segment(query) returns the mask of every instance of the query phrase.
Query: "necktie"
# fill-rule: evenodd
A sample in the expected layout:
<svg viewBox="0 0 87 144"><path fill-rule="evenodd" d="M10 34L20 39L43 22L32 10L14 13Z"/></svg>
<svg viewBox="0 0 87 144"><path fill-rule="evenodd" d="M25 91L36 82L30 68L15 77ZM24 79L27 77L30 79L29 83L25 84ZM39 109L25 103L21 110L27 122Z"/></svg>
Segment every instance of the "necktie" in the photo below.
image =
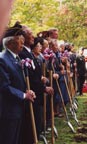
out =
<svg viewBox="0 0 87 144"><path fill-rule="evenodd" d="M20 57L18 56L16 56L16 61L19 62L20 61Z"/></svg>

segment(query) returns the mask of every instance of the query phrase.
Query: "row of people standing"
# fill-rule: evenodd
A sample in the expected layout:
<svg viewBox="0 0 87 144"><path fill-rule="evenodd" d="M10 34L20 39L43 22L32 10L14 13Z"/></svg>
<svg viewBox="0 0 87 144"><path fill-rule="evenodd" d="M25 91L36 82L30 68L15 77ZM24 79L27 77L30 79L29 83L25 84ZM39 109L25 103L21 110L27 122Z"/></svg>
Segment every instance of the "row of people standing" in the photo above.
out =
<svg viewBox="0 0 87 144"><path fill-rule="evenodd" d="M32 121L30 116L29 105L29 100L34 101L33 105L35 120L36 128L38 139L39 141L39 137L43 128L43 118L42 114L43 112L43 96L44 92L47 93L47 114L48 120L51 118L49 113L50 111L50 106L49 102L50 96L54 94L54 110L55 114L59 116L61 112L62 106L60 95L57 88L56 84L56 80L58 80L63 97L63 98L65 105L69 102L69 98L64 79L64 77L65 77L67 81L66 69L66 65L72 61L71 66L72 64L71 69L74 65L74 63L76 59L72 58L68 53L64 53L61 49L61 53L58 47L58 30L56 29L52 29L48 31L44 31L43 33L38 33L38 37L34 38L33 34L31 29L30 29L26 26L21 25L17 22L13 27L9 28L6 33L3 40L3 44L6 49L4 53L6 53L5 55L9 55L7 53L11 55L6 58L8 56L3 56L4 54L1 53L0 72L0 77L2 77L0 80L0 92L1 114L1 124L2 128L0 129L1 142L1 144L3 140L3 144L7 142L9 144L14 144L13 139L14 139L16 140L15 144L19 144L19 136L20 138L20 144L29 144L27 143L33 144L33 134L31 124ZM20 73L21 69L19 70L20 65L13 61L9 61L14 57L19 54L20 59L24 59L28 58L32 60L33 62L34 67L29 69L28 70L31 91L26 91L27 89L26 85L24 80L23 73L21 73L22 75L16 77L16 73ZM50 87L49 79L49 75L48 73L50 69L53 70L52 67L52 63L54 68L53 79L53 87L54 88ZM10 113L20 113L19 109L17 109L17 105L18 105L22 111L22 117L20 117L21 123L19 122L17 117L13 117ZM43 76L42 66L44 59L46 62L46 71L47 77ZM2 129L4 126L4 130L7 126L10 127L11 131L9 132L3 130L2 137L1 135ZM10 124L10 120L13 124L13 120L16 118L15 124L13 128ZM53 54L53 56L51 55L50 56L48 60L45 59L46 54L50 55L48 54ZM2 120L6 121L8 119L6 125L2 125L4 124ZM17 90L22 90L22 98L20 98L21 93ZM22 35L20 40L18 42L19 35ZM17 123L20 127L16 130ZM12 139L10 139L9 135L11 135ZM3 100L5 96L7 99ZM5 101L5 103L3 106L3 101ZM18 104L22 102L21 106ZM13 57L10 60L9 57ZM22 83L24 85L24 89L22 85ZM14 99L14 96L18 97ZM8 104L10 108L7 108ZM13 129L14 133L11 133ZM15 136L15 130L17 134ZM6 139L4 139L4 136L6 136ZM15 63L15 66L12 64ZM14 88L15 90L15 94L14 93ZM3 113L4 111L4 115L3 117ZM16 68L17 72L15 70ZM20 80L23 79L23 81ZM7 44L10 43L9 45ZM26 72L25 75L26 77ZM18 96L17 94L18 91ZM7 111L4 110L6 109ZM9 121L9 126L8 124Z"/></svg>
<svg viewBox="0 0 87 144"><path fill-rule="evenodd" d="M41 126L41 100L43 97L43 93L44 91L50 94L53 94L53 88L45 86L42 79L42 75L40 63L38 63L38 58L37 60L38 52L40 53L41 52L37 50L33 50L33 55L29 50L30 44L33 44L34 40L34 38L31 31L26 27L22 27L18 25L16 25L13 27L8 29L5 35L3 40L3 44L4 48L6 48L0 55L0 143L6 144L11 144L15 143L16 144L29 143L33 144L34 142L31 125L32 120L29 114L29 100L33 102L35 97L35 102L33 106L34 110L36 126L38 139L40 134L41 129L40 124ZM31 86L32 90L27 90L26 84L23 75L24 77L23 72L20 64L19 61L16 61L16 57L22 49L23 51L23 47L24 45L25 52L20 53L20 56L23 60L23 53L25 56L25 58L32 58L32 56L33 56L35 64L35 71L32 70L33 76L31 80L30 78ZM28 55L27 57L27 53L28 51Z"/></svg>

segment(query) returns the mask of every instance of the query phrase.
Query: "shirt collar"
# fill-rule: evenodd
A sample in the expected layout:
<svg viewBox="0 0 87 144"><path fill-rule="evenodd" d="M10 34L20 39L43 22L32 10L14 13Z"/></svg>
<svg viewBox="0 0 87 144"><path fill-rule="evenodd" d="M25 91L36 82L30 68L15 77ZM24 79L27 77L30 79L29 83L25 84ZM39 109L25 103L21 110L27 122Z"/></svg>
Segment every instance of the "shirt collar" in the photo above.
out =
<svg viewBox="0 0 87 144"><path fill-rule="evenodd" d="M31 52L31 49L28 47L24 46L25 49L29 52Z"/></svg>
<svg viewBox="0 0 87 144"><path fill-rule="evenodd" d="M12 57L16 58L17 55L9 49L6 49L14 56Z"/></svg>

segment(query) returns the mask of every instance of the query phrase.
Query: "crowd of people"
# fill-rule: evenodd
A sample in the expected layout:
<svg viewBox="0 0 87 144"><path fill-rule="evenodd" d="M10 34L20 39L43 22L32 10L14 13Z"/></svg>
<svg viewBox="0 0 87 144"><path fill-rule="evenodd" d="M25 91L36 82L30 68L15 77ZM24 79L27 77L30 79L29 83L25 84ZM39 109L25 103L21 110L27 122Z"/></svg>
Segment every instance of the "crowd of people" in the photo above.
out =
<svg viewBox="0 0 87 144"><path fill-rule="evenodd" d="M77 92L79 92L79 95L82 95L82 91L83 85L85 81L85 75L86 71L85 66L85 60L83 55L84 47L78 55L75 51L73 43L64 42L60 43L58 39L59 35L58 29L52 28L46 31L39 32L36 37L34 35L32 31L28 26L20 24L19 22L15 22L14 26L10 27L6 30L4 35L2 39L2 45L1 43L2 51L0 54L0 144L34 144L34 132L32 127L32 123L31 110L29 106L31 101L32 103L33 111L35 123L37 138L39 141L40 136L44 129L44 117L43 119L44 111L44 98L46 95L46 131L50 127L52 122L51 111L51 107L50 100L53 96L53 117L60 117L60 118L64 116L63 105L63 101L65 107L75 97ZM50 76L50 72L53 74ZM28 77L28 83L26 82ZM50 83L52 78L52 84ZM45 63L45 68L44 66ZM61 98L62 95L62 100Z"/></svg>

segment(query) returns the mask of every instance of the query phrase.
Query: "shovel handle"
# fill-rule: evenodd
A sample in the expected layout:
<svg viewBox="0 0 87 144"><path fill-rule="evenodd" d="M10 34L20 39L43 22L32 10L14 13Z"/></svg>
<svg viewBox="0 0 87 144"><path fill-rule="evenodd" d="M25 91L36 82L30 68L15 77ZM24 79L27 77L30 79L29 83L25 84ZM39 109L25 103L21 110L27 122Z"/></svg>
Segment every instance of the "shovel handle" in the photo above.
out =
<svg viewBox="0 0 87 144"><path fill-rule="evenodd" d="M34 115L32 102L30 100L29 105L29 107L30 111L32 124L33 134L34 140L34 144L38 144L38 142L36 130L35 120ZM29 77L27 75L26 78L27 89L30 90L30 88Z"/></svg>
<svg viewBox="0 0 87 144"><path fill-rule="evenodd" d="M51 122L52 120L51 125L51 140L52 144L56 143L55 142L54 133L54 114L53 101L53 95L51 95L50 104L51 102ZM52 82L53 84L52 79L52 74L53 74L52 70L49 71L50 81L50 85L52 88Z"/></svg>
<svg viewBox="0 0 87 144"><path fill-rule="evenodd" d="M44 92L44 99L43 112L44 125L44 135L47 135L45 134L46 130L46 94ZM44 61L42 66L43 70L42 68L43 73L43 76L46 76L46 65Z"/></svg>

